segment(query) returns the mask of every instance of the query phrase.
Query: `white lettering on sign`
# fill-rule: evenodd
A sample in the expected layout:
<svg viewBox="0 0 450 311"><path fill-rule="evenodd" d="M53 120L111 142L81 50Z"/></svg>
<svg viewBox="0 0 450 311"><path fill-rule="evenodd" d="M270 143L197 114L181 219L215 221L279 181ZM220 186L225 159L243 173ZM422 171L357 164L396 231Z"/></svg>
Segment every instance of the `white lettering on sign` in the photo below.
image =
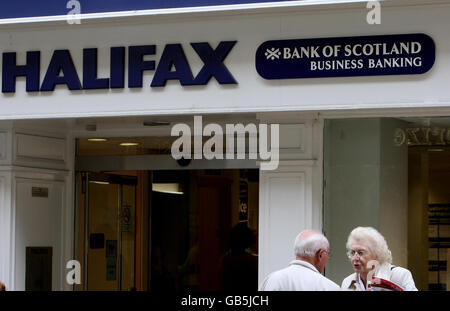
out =
<svg viewBox="0 0 450 311"><path fill-rule="evenodd" d="M292 48L288 47L283 48L282 59L308 59L324 57L326 58L335 57L349 57L372 56L388 56L392 55L397 56L415 55L422 51L422 45L418 42L400 42L391 44L385 43L368 43L363 45L358 43L354 44L348 44L343 47L340 45L312 46L306 46Z"/></svg>

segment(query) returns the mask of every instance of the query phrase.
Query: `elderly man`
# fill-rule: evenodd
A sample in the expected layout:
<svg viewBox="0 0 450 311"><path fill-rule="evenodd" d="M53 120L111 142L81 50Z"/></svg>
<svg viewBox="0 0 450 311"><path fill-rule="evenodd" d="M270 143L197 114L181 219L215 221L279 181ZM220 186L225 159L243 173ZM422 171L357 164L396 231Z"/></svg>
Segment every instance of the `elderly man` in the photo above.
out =
<svg viewBox="0 0 450 311"><path fill-rule="evenodd" d="M319 232L311 230L305 230L296 237L294 245L296 260L292 261L287 268L271 273L263 282L260 288L263 291L336 291L341 288L335 283L322 275L330 252L329 242L323 234Z"/></svg>

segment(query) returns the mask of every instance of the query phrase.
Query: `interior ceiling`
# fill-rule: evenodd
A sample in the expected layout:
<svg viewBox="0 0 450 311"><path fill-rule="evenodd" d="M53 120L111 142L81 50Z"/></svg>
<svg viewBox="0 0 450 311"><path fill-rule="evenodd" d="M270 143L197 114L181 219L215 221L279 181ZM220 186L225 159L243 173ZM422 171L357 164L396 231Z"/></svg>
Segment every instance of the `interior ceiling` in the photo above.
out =
<svg viewBox="0 0 450 311"><path fill-rule="evenodd" d="M170 154L172 142L179 137L129 137L123 138L117 137L111 138L107 138L107 141L95 142L97 141L90 141L86 138L80 138L78 141L78 154L81 156L106 155L132 155L155 154ZM138 143L136 146L121 146L120 144L125 142Z"/></svg>

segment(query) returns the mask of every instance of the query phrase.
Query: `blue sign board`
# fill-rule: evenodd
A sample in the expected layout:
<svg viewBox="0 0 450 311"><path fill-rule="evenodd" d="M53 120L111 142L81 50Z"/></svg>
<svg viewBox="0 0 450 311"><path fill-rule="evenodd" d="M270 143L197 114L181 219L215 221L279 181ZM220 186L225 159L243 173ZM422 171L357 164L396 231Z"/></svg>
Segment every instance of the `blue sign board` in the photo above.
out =
<svg viewBox="0 0 450 311"><path fill-rule="evenodd" d="M130 11L157 9L180 8L207 6L229 5L238 4L264 3L271 2L293 1L295 0L181 0L111 0L107 1L103 0L47 0L43 1L31 0L9 1L3 0L0 12L0 19L13 18L35 17L64 15L68 14L72 9L79 6L81 14Z"/></svg>
<svg viewBox="0 0 450 311"><path fill-rule="evenodd" d="M322 78L327 77L369 76L386 75L400 75L423 74L431 69L435 61L435 46L433 40L425 34L402 34L398 35L390 35L309 39L267 41L260 45L256 53L256 69L260 76L266 79Z"/></svg>

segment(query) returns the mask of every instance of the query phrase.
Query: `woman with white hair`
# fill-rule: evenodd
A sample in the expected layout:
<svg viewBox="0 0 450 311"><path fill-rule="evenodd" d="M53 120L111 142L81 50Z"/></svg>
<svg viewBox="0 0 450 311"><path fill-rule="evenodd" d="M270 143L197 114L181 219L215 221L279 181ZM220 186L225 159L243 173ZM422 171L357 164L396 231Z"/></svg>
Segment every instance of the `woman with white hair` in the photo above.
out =
<svg viewBox="0 0 450 311"><path fill-rule="evenodd" d="M371 227L358 227L353 229L348 238L346 246L348 256L355 272L343 280L341 287L342 290L351 290L362 291L383 288L394 290L417 291L411 272L403 267L392 266L392 256L385 239L377 230ZM373 279L367 279L372 275ZM370 273L373 269L374 273Z"/></svg>

